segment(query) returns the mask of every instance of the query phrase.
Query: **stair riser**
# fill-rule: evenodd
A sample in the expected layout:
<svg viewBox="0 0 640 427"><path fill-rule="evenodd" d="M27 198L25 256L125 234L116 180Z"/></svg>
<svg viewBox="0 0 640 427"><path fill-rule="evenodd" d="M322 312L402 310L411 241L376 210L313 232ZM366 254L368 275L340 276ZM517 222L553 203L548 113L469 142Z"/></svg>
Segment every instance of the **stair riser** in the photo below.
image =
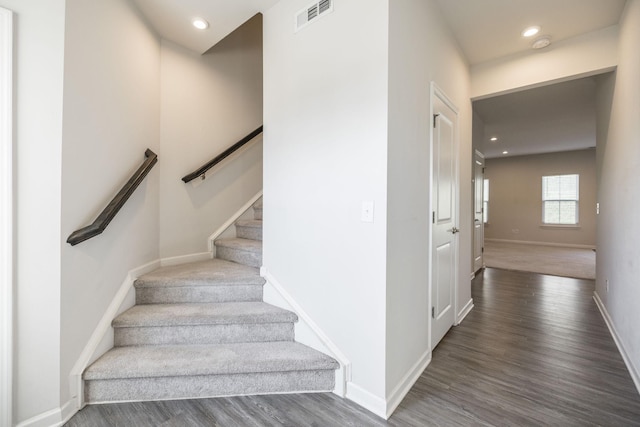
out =
<svg viewBox="0 0 640 427"><path fill-rule="evenodd" d="M262 301L263 295L263 285L232 285L228 286L207 286L185 287L178 287L136 288L136 304L193 303L253 301Z"/></svg>
<svg viewBox="0 0 640 427"><path fill-rule="evenodd" d="M275 341L294 341L294 323L263 323L261 324L197 325L187 326L138 327L115 328L115 346L182 344L210 344Z"/></svg>
<svg viewBox="0 0 640 427"><path fill-rule="evenodd" d="M101 403L125 401L164 400L175 399L219 397L226 396L299 392L324 392L333 390L335 377L334 370L318 370L316 371L297 371L243 374L148 378L85 381L85 403Z"/></svg>
<svg viewBox="0 0 640 427"><path fill-rule="evenodd" d="M253 252L222 246L216 246L216 257L225 260L235 262L240 264L247 265L253 267L261 267L262 263L262 252Z"/></svg>
<svg viewBox="0 0 640 427"><path fill-rule="evenodd" d="M252 227L240 226L236 225L236 236L239 238L262 241L262 228L258 227Z"/></svg>

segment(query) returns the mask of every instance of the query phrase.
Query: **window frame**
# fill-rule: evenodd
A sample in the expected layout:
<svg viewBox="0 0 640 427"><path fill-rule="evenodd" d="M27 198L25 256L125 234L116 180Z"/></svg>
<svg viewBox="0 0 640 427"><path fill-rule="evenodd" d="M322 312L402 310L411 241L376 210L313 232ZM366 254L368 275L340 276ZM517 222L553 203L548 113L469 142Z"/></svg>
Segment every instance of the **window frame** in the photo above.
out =
<svg viewBox="0 0 640 427"><path fill-rule="evenodd" d="M541 222L543 227L579 227L580 223L580 196L580 175L577 173L564 173L566 174L548 175L542 176L541 183ZM545 181L555 178L561 179L563 177L575 177L575 198L567 197L563 197L560 191L560 182L558 182L558 198L547 198L549 197L545 191L548 185ZM575 203L575 209L574 222L561 222L561 209L562 203ZM558 203L558 222L546 222L547 216L547 203Z"/></svg>

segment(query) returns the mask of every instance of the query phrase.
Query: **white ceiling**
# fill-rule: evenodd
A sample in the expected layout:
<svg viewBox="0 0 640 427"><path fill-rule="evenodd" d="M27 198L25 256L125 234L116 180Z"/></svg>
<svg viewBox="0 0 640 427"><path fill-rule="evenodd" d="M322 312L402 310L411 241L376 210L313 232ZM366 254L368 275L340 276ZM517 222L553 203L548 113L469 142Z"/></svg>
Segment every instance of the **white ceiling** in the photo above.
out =
<svg viewBox="0 0 640 427"><path fill-rule="evenodd" d="M265 11L280 0L133 0L154 28L162 38L171 41L198 53L203 53L257 13ZM191 23L196 16L208 21L210 25L207 30L196 30Z"/></svg>
<svg viewBox="0 0 640 427"><path fill-rule="evenodd" d="M625 4L625 0L437 0L461 48L471 65L528 50L533 41L521 37L522 30L528 26L537 25L541 27L541 34L549 35L554 42L617 24Z"/></svg>
<svg viewBox="0 0 640 427"><path fill-rule="evenodd" d="M508 156L565 151L592 148L596 146L595 133L595 123L596 119L595 104L596 76L580 79L477 101L473 104L474 110L484 123L485 127L483 142L483 151L486 158L504 157L503 151L508 151ZM496 142L489 141L492 136L499 138Z"/></svg>
<svg viewBox="0 0 640 427"><path fill-rule="evenodd" d="M554 42L617 24L625 4L625 0L437 0L468 62L472 65L529 50L532 42L519 36L526 26L537 25L542 27L541 34L550 36ZM489 157L501 156L505 149L512 155L576 149L595 146L593 102L594 79L584 79L579 81L535 89L475 102L474 107L484 121L487 135L496 133L500 138L499 144L485 143L485 154ZM203 53L258 12L264 12L280 0L133 0L160 36L198 53ZM190 23L194 17L204 18L211 24L205 32L194 29Z"/></svg>

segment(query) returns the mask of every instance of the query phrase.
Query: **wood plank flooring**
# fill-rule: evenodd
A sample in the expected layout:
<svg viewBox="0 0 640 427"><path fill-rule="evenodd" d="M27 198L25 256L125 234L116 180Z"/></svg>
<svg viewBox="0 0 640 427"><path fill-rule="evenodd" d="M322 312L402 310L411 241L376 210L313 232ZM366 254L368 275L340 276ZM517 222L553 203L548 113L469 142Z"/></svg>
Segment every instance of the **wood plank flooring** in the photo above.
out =
<svg viewBox="0 0 640 427"><path fill-rule="evenodd" d="M175 401L116 404L89 406L74 416L66 425L70 427L81 426L261 426L539 426L543 425L562 426L640 426L640 397L592 298L594 281L492 269L487 269L473 281L472 290L475 307L462 324L449 332L434 351L432 362L390 419L384 421L353 403L330 394L277 395Z"/></svg>

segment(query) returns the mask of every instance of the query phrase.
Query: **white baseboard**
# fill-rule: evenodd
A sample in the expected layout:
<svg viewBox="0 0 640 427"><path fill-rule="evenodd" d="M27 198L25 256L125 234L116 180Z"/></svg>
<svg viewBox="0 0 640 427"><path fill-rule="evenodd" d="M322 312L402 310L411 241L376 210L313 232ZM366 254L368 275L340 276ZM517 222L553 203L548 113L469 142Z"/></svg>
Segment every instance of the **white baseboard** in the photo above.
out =
<svg viewBox="0 0 640 427"><path fill-rule="evenodd" d="M269 273L265 267L261 267L261 276L265 278L267 282L264 288L264 301L276 306L293 311L297 314L299 319L295 327L295 333L296 341L322 352L328 353L338 361L341 368L336 371L335 393L344 398L347 390L346 383L351 380L351 363L348 359L341 351L304 310L274 277Z"/></svg>
<svg viewBox="0 0 640 427"><path fill-rule="evenodd" d="M113 347L113 333L108 334L111 329L111 322L116 317L119 312L123 311L123 305L132 289L135 279L141 275L145 274L158 268L161 264L160 260L156 260L129 271L127 275L98 324L71 371L69 381L71 398L75 403L74 408L75 412L84 406L83 395L83 387L82 374L88 365L94 360L99 349L107 349ZM135 302L135 298L133 301L129 300L127 305L132 307ZM105 338L109 342L105 342Z"/></svg>
<svg viewBox="0 0 640 427"><path fill-rule="evenodd" d="M459 325L466 317L471 311L474 308L473 299L470 299L462 310L458 313L457 318L456 325Z"/></svg>
<svg viewBox="0 0 640 427"><path fill-rule="evenodd" d="M71 419L71 418L79 410L75 408L75 403L72 398L64 404L61 408L56 408L33 417L19 423L16 427L58 427L62 426Z"/></svg>
<svg viewBox="0 0 640 427"><path fill-rule="evenodd" d="M181 265L182 264L193 262L203 261L208 259L212 259L212 252L201 252L203 253L198 253L180 256L164 258L160 259L160 266L164 267L167 266Z"/></svg>
<svg viewBox="0 0 640 427"><path fill-rule="evenodd" d="M534 241L510 240L506 239L496 239L486 238L484 242L508 243L513 244L518 244L529 245L542 246L563 247L567 248L588 249L596 249L596 246L590 245L571 244L559 243L546 242Z"/></svg>
<svg viewBox="0 0 640 427"><path fill-rule="evenodd" d="M403 378L387 398L386 407L385 419L389 418L400 404L404 398L409 392L413 386L418 380L431 361L432 352L428 349L420 358L412 368Z"/></svg>
<svg viewBox="0 0 640 427"><path fill-rule="evenodd" d="M215 250L214 241L219 237L230 227L238 220L243 213L253 206L254 203L263 196L263 191L261 190L255 195L237 211L224 223L213 233L208 237L208 245L209 251L213 254Z"/></svg>
<svg viewBox="0 0 640 427"><path fill-rule="evenodd" d="M594 291L594 295L593 297L600 312L609 330L622 357L639 394L640 392L640 377L639 372L633 364L632 360L629 356L627 351L614 325L613 321L606 308L597 291Z"/></svg>
<svg viewBox="0 0 640 427"><path fill-rule="evenodd" d="M387 418L386 408L387 406L385 399L382 398L371 393L353 382L349 382L347 385L347 389L346 398L354 402L383 419Z"/></svg>

